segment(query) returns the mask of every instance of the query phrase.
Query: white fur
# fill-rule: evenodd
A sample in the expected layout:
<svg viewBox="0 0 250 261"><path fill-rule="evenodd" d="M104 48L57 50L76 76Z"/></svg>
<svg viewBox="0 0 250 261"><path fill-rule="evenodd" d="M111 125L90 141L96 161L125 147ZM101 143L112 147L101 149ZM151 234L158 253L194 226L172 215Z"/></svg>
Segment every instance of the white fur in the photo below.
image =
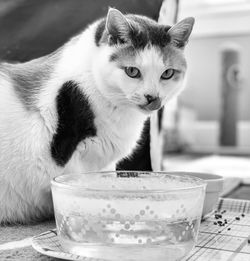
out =
<svg viewBox="0 0 250 261"><path fill-rule="evenodd" d="M135 62L145 77L142 83L128 77L122 70L117 68L115 63L109 63L109 56L115 49L105 46L97 47L94 42L94 32L97 24L93 24L75 39L70 42L58 53L59 59L53 66L53 71L49 80L45 82L37 98L37 110L27 110L15 92L10 76L2 71L0 75L0 209L0 222L27 221L52 214L52 204L50 196L50 181L53 177L65 173L96 171L113 167L118 160L130 154L140 136L144 121L150 115L141 111L137 105L146 103L144 94L159 94L163 101L169 99L179 91L180 85L173 82L166 88L166 83L159 83L160 74L167 68L161 61L160 54L152 47L139 54ZM95 123L97 130L97 136L80 142L70 160L65 167L60 167L52 160L50 152L50 144L57 127L57 116L55 100L59 90L63 83L69 80L73 80L78 83L84 93L88 95L95 114Z"/></svg>

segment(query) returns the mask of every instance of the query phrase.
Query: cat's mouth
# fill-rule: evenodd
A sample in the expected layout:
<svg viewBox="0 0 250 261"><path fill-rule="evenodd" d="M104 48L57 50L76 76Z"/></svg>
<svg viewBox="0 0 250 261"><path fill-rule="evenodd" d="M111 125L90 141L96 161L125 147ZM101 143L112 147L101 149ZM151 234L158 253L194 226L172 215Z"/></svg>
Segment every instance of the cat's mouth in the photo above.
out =
<svg viewBox="0 0 250 261"><path fill-rule="evenodd" d="M157 110L161 108L161 101L160 99L156 99L156 100L146 104L140 105L138 105L140 109L147 112L151 112Z"/></svg>

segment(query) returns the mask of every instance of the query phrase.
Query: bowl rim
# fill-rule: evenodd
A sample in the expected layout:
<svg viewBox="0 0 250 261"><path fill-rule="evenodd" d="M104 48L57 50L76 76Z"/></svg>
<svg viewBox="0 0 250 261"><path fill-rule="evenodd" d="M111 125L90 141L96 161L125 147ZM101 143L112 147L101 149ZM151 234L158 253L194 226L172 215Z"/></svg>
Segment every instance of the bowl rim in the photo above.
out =
<svg viewBox="0 0 250 261"><path fill-rule="evenodd" d="M216 174L205 172L189 172L189 175L199 178L207 182L206 193L211 193L224 191L223 190L225 178L223 176Z"/></svg>
<svg viewBox="0 0 250 261"><path fill-rule="evenodd" d="M140 194L157 193L167 193L172 192L170 193L181 191L197 189L203 188L205 190L207 185L206 181L200 178L194 176L188 175L192 172L174 171L142 171L125 170L121 171L94 171L78 173L69 173L61 175L56 176L51 180L51 184L52 188L54 187L72 190L77 189L82 189L79 191L85 192L118 193L136 193ZM197 184L188 186L183 188L163 189L151 189L135 190L113 189L99 189L87 188L83 186L79 186L67 184L62 181L57 180L64 177L77 176L81 177L84 175L96 175L111 174L115 175L118 173L127 173L131 174L132 173L145 174L144 178L149 174L168 175L179 179L181 177L197 182ZM157 178L156 176L154 177L151 176L151 178ZM128 177L131 178L137 178L135 177ZM178 175L178 173L181 174L182 175Z"/></svg>
<svg viewBox="0 0 250 261"><path fill-rule="evenodd" d="M208 182L215 181L224 181L225 178L222 176L217 174L205 172L193 172L191 171L187 172L179 171L181 172L177 171L181 174L184 173L188 173L188 175L192 175L203 180L210 181ZM201 177L203 178L200 178Z"/></svg>

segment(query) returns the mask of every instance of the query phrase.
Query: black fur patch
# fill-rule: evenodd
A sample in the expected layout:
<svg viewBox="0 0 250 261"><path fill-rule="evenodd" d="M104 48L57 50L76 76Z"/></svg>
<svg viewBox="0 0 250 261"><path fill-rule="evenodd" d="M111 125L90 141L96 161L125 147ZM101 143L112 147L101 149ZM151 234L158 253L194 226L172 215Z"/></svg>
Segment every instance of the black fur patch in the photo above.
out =
<svg viewBox="0 0 250 261"><path fill-rule="evenodd" d="M79 142L87 138L88 137L92 137L96 135L96 128L94 124L94 114L91 108L88 98L78 89L78 84L72 81L69 81L64 83L57 96L56 101L58 117L58 123L57 130L53 137L51 145L51 153L52 157L58 165L63 166L68 162L76 148Z"/></svg>
<svg viewBox="0 0 250 261"><path fill-rule="evenodd" d="M135 49L143 49L149 44L163 48L168 44L170 43L171 39L170 35L168 33L169 28L170 30L170 26L160 25L155 22L155 21L143 18L143 17L136 16L132 16L130 20L133 20L137 26L133 26L133 23L132 26L133 30L131 30L130 35L131 40L133 45Z"/></svg>
<svg viewBox="0 0 250 261"><path fill-rule="evenodd" d="M150 154L150 118L148 118L145 122L141 137L135 150L133 151L131 156L122 160L117 164L116 169L119 170L135 170L148 171L152 171L152 168Z"/></svg>

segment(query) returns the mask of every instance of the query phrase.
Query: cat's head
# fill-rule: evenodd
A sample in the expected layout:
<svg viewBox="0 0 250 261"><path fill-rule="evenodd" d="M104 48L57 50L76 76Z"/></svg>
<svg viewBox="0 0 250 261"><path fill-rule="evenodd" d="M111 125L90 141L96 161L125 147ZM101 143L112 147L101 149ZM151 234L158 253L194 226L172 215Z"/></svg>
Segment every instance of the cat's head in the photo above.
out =
<svg viewBox="0 0 250 261"><path fill-rule="evenodd" d="M124 104L133 106L144 112L148 112L159 109L162 106L170 99L178 94L181 90L183 85L182 83L186 70L186 62L183 51L192 30L194 22L194 18L187 18L172 26L160 25L156 22L146 17L135 15L124 15L119 11L115 9L110 9L106 18L98 24L95 39L98 50L93 70L100 90L104 96L116 105L120 105Z"/></svg>

